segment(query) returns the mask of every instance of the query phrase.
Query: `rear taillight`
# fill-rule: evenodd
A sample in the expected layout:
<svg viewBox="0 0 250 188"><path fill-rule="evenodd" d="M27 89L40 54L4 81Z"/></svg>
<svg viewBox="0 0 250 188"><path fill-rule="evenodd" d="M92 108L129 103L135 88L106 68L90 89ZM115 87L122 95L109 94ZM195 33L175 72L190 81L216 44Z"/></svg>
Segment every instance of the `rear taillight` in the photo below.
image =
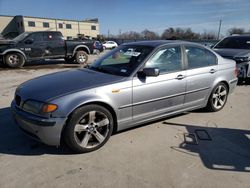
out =
<svg viewBox="0 0 250 188"><path fill-rule="evenodd" d="M236 65L235 68L235 72L234 70L235 76L236 78L238 75L238 71L239 71Z"/></svg>

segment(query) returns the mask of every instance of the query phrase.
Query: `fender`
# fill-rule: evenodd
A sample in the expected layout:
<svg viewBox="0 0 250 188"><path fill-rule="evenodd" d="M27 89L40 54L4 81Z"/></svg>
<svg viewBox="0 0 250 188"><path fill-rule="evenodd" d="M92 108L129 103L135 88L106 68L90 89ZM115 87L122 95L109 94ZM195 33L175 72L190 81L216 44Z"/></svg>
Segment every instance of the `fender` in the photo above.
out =
<svg viewBox="0 0 250 188"><path fill-rule="evenodd" d="M82 47L87 49L89 55L90 53L90 52L89 48L85 45L79 45L75 47L73 52L73 56L74 56L77 50L77 49L82 48Z"/></svg>
<svg viewBox="0 0 250 188"><path fill-rule="evenodd" d="M23 55L23 56L26 62L27 58L27 57L24 52L18 49L8 49L6 50L2 53L0 55L4 55L8 53L9 52L17 52Z"/></svg>
<svg viewBox="0 0 250 188"><path fill-rule="evenodd" d="M54 113L54 117L68 117L73 111L81 106L82 106L89 103L100 103L105 104L105 105L110 107L115 113L117 116L117 112L118 108L107 95L102 97L96 94L91 92L86 94L85 91L83 91L79 93L74 93L66 96L51 100L48 101L55 104L61 104L61 107ZM84 92L85 94L83 95Z"/></svg>

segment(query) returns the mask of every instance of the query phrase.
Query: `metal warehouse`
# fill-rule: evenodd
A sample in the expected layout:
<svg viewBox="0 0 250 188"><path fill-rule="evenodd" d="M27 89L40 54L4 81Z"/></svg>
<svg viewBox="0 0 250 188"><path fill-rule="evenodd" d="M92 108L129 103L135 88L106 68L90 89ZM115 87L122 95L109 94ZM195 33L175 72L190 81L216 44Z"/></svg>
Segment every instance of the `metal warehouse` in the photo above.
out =
<svg viewBox="0 0 250 188"><path fill-rule="evenodd" d="M13 38L24 32L41 31L60 31L66 39L70 39L77 38L80 36L97 37L99 34L99 22L98 18L81 20L74 20L62 19L50 18L36 17L24 16L20 15L14 16L0 15L0 30L2 37L9 38Z"/></svg>

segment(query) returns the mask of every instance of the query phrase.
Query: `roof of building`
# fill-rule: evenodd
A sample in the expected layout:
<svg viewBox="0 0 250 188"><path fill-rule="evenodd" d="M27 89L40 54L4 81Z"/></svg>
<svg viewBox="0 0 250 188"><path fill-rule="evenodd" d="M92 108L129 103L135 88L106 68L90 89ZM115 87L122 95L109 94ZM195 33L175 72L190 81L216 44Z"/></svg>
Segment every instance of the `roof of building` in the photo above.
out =
<svg viewBox="0 0 250 188"><path fill-rule="evenodd" d="M97 23L99 22L98 18L89 19L81 20L66 19L58 18L52 18L44 17L28 16L18 15L14 16L8 15L0 15L0 17L20 17L31 18L46 19L56 20L67 21L82 22Z"/></svg>
<svg viewBox="0 0 250 188"><path fill-rule="evenodd" d="M12 17L13 18L15 16L7 15L0 15L0 17Z"/></svg>

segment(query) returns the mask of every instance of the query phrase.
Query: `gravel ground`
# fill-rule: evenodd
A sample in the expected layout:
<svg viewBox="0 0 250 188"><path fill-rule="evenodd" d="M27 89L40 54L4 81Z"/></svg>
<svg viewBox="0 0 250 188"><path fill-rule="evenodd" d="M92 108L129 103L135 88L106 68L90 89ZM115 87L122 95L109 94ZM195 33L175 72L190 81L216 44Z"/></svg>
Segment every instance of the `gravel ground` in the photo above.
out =
<svg viewBox="0 0 250 188"><path fill-rule="evenodd" d="M88 188L92 187L139 188L144 187L153 188L180 187L231 188L238 187L242 188L250 186L249 174L250 170L250 124L249 120L250 110L250 86L245 85L237 87L234 93L229 97L227 105L222 111L215 113L209 113L198 111L187 113L142 126L113 135L105 146L97 151L86 154L72 154L66 147L50 147L36 142L23 135L11 117L10 104L17 86L26 80L49 73L80 67L80 65L65 63L62 59L57 61L37 62L20 69L14 69L0 68L0 188L19 187L31 188L40 187L63 187L67 188L81 187ZM192 133L200 129L207 131L212 140L198 140L198 144L185 144L183 133ZM98 56L91 56L90 61L94 60Z"/></svg>

